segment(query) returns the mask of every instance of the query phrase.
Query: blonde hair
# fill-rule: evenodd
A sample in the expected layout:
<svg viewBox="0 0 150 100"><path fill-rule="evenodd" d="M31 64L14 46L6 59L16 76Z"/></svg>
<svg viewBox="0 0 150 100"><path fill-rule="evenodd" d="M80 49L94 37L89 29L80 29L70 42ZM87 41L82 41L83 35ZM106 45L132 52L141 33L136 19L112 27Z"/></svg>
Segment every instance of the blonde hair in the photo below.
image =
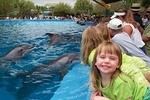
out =
<svg viewBox="0 0 150 100"><path fill-rule="evenodd" d="M89 27L85 29L82 35L81 48L81 60L82 60L84 64L88 64L88 58L92 50L96 48L102 41L106 41L111 39L110 38L107 28L107 26L105 25L101 25L101 27L95 26L97 27L92 26L94 27Z"/></svg>
<svg viewBox="0 0 150 100"><path fill-rule="evenodd" d="M96 59L97 55L98 55L102 52L106 53L115 54L118 56L119 60L118 66L119 68L118 67L116 71L113 76L113 77L117 76L121 71L120 72L120 67L122 64L122 55L120 47L116 44L110 41L105 41L99 45L96 49L96 54L95 52L94 59L92 65L91 75L91 79L92 83L91 84L94 90L96 90L100 91L99 88L99 87L101 83L101 76L99 71L95 64L96 63Z"/></svg>

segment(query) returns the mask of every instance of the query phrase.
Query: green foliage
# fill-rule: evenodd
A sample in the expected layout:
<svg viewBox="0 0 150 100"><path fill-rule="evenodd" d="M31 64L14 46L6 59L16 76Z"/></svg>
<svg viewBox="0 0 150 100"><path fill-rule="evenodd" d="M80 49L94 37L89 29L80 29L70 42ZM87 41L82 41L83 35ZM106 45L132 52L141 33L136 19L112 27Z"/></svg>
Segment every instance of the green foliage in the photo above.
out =
<svg viewBox="0 0 150 100"><path fill-rule="evenodd" d="M90 2L89 0L76 0L75 6L74 7L74 11L77 13L88 13L92 12L93 8L93 6Z"/></svg>
<svg viewBox="0 0 150 100"><path fill-rule="evenodd" d="M31 10L34 9L34 5L31 1L21 0L17 3L17 4L19 12L19 16L23 18L26 17L27 17L31 15Z"/></svg>
<svg viewBox="0 0 150 100"><path fill-rule="evenodd" d="M1 7L0 11L0 15L1 17L8 16L9 16L9 13L13 11L14 5L14 0L0 0L0 9Z"/></svg>
<svg viewBox="0 0 150 100"><path fill-rule="evenodd" d="M55 5L53 9L54 15L59 16L66 16L67 14L71 14L72 13L72 9L71 6L68 5L63 3L58 3L60 4Z"/></svg>
<svg viewBox="0 0 150 100"><path fill-rule="evenodd" d="M106 9L98 4L94 4L93 7L92 15L93 14L94 14L98 16L103 15L106 10Z"/></svg>
<svg viewBox="0 0 150 100"><path fill-rule="evenodd" d="M44 11L48 9L44 6L40 6L36 5L35 8L35 10L34 10L37 14L38 15L42 13Z"/></svg>
<svg viewBox="0 0 150 100"><path fill-rule="evenodd" d="M142 0L142 6L146 8L148 8L150 5L150 0Z"/></svg>
<svg viewBox="0 0 150 100"><path fill-rule="evenodd" d="M28 15L30 13L31 15L31 9L34 9L34 5L31 1L25 0L0 0L0 9L1 7L0 12L0 16L3 17L8 17L6 16L14 17L12 16L24 17Z"/></svg>
<svg viewBox="0 0 150 100"><path fill-rule="evenodd" d="M129 7L132 5L133 0L126 0L126 6Z"/></svg>

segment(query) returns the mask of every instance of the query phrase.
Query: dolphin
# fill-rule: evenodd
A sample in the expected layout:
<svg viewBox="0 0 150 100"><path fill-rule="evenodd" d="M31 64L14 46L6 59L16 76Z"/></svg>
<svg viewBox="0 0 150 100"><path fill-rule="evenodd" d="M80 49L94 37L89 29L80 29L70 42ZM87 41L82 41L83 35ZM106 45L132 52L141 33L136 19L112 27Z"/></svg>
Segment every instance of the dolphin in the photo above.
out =
<svg viewBox="0 0 150 100"><path fill-rule="evenodd" d="M59 42L61 40L61 36L59 34L51 33L47 33L45 34L49 36L51 41L50 40L51 44L55 44Z"/></svg>
<svg viewBox="0 0 150 100"><path fill-rule="evenodd" d="M25 55L27 53L32 50L33 46L34 45L27 44L23 44L21 45L20 45L15 48L8 53L4 58L6 60L12 60L13 61L19 59Z"/></svg>
<svg viewBox="0 0 150 100"><path fill-rule="evenodd" d="M80 42L81 40L81 35L79 34L63 34L51 33L47 33L44 35L48 35L50 39L51 44L54 44L66 42Z"/></svg>
<svg viewBox="0 0 150 100"><path fill-rule="evenodd" d="M51 84L52 88L56 88L52 91L55 91L58 87L58 85L70 68L70 67L73 62L73 61L81 59L79 58L79 54L69 53L71 54L67 54L63 55L52 61L47 65L43 65L38 67L33 68L31 71L19 74L17 76L21 78L22 80L22 87L19 88L17 93L16 96L18 100L24 100L28 98L31 94L32 93L33 93L35 89L41 85L42 83L46 83ZM53 96L53 93L52 94Z"/></svg>

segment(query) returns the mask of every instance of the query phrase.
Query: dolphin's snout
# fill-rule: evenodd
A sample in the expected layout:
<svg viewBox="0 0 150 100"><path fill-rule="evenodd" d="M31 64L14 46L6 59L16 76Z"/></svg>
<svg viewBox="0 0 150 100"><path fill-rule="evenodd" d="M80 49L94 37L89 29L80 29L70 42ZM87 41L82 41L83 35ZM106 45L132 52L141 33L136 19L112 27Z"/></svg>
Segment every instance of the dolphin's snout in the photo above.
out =
<svg viewBox="0 0 150 100"><path fill-rule="evenodd" d="M28 48L31 49L35 48L35 45L32 45Z"/></svg>
<svg viewBox="0 0 150 100"><path fill-rule="evenodd" d="M45 35L52 36L54 34L50 33L45 33Z"/></svg>
<svg viewBox="0 0 150 100"><path fill-rule="evenodd" d="M32 49L36 46L34 45L26 44L28 45L23 45L22 48L26 50L31 49Z"/></svg>
<svg viewBox="0 0 150 100"><path fill-rule="evenodd" d="M80 58L81 57L77 54L71 54L69 58L69 61L72 62L76 60L79 60Z"/></svg>
<svg viewBox="0 0 150 100"><path fill-rule="evenodd" d="M48 37L52 37L56 35L57 35L57 34L53 32L54 33L46 33L44 34L50 36Z"/></svg>

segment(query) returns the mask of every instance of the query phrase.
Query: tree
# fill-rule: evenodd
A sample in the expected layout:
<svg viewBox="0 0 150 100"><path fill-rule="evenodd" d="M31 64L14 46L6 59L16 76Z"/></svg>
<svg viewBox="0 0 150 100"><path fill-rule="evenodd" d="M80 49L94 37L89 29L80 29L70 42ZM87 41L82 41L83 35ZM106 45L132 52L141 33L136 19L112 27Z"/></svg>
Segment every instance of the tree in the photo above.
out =
<svg viewBox="0 0 150 100"><path fill-rule="evenodd" d="M68 5L64 3L58 3L60 4L56 4L53 9L54 15L59 16L66 16L67 14L71 14L72 13L72 9L71 6Z"/></svg>
<svg viewBox="0 0 150 100"><path fill-rule="evenodd" d="M90 2L89 0L77 0L74 7L74 11L77 13L88 13L92 12L93 8L93 6Z"/></svg>
<svg viewBox="0 0 150 100"><path fill-rule="evenodd" d="M36 15L40 15L43 11L47 10L47 8L43 6L40 6L36 5L35 8L35 12L38 14Z"/></svg>
<svg viewBox="0 0 150 100"><path fill-rule="evenodd" d="M18 9L19 13L18 16L22 17L20 18L25 18L25 17L29 18L31 16L32 12L31 10L35 8L34 4L32 3L34 2L23 0L19 0L19 2L17 4Z"/></svg>
<svg viewBox="0 0 150 100"><path fill-rule="evenodd" d="M105 8L104 8L98 4L94 4L93 7L93 12L92 10L93 14L100 15L104 12Z"/></svg>
<svg viewBox="0 0 150 100"><path fill-rule="evenodd" d="M14 9L13 10L14 6L14 0L0 0L0 15L1 17L5 17L9 16L10 12L12 12Z"/></svg>

